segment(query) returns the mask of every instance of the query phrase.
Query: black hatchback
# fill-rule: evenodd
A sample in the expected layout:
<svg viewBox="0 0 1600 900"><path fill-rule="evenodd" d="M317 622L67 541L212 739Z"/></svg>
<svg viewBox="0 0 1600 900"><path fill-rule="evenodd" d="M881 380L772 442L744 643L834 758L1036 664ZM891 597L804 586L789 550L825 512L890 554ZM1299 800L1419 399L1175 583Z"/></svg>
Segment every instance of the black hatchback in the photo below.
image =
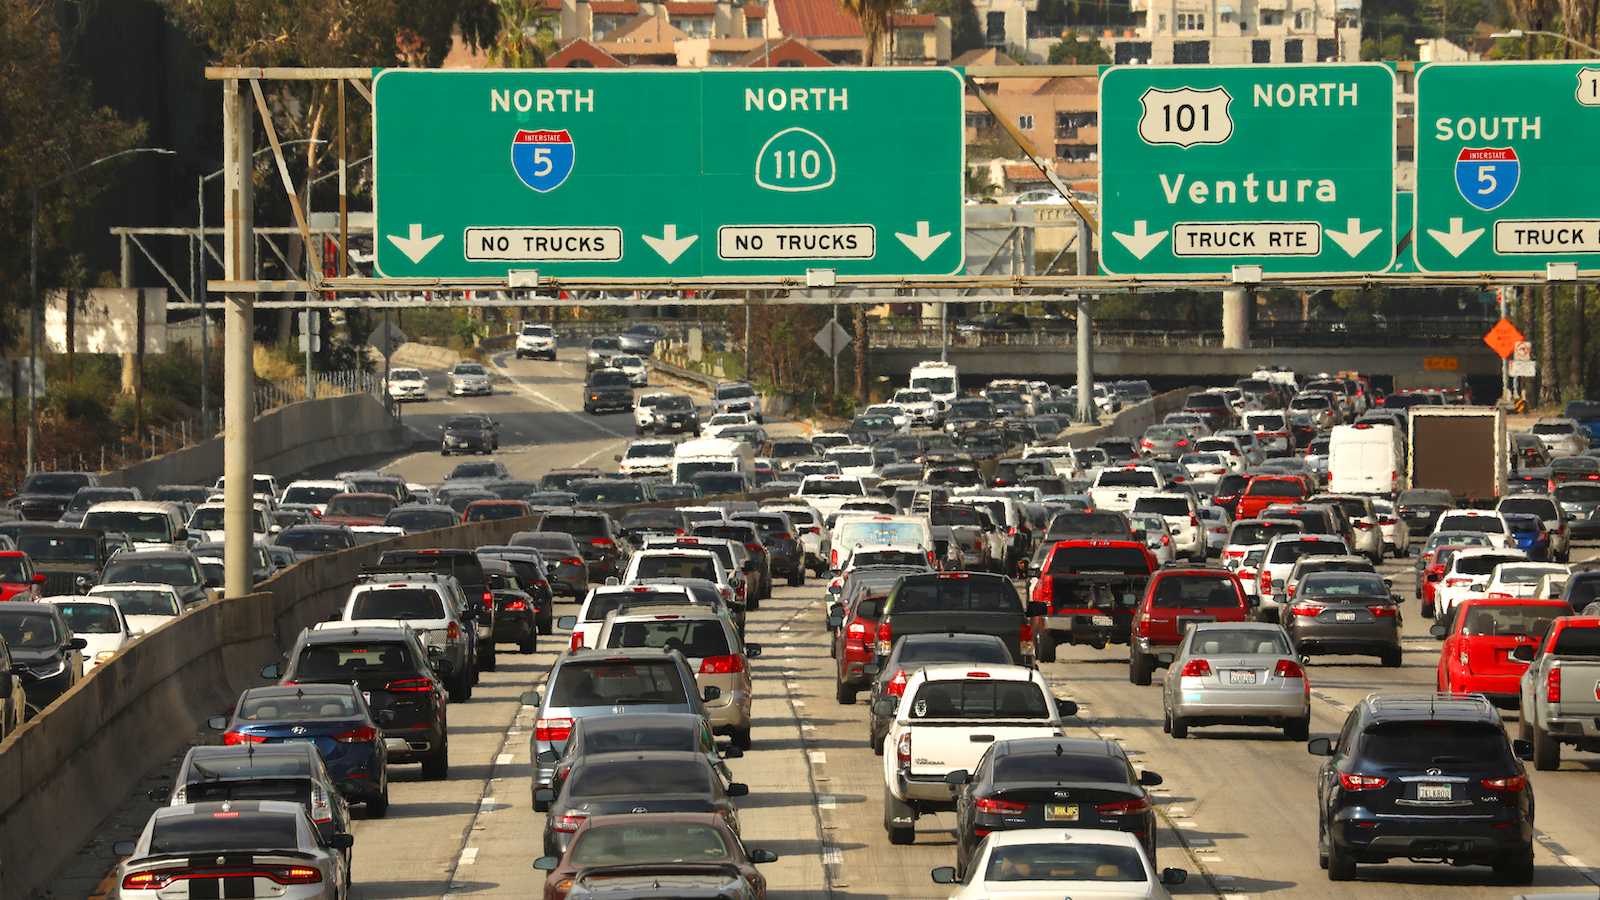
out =
<svg viewBox="0 0 1600 900"><path fill-rule="evenodd" d="M956 869L963 876L984 835L995 831L1063 827L1113 830L1133 834L1141 843L1153 869L1156 865L1155 807L1144 787L1162 784L1161 776L1147 770L1136 774L1121 745L1110 739L1030 738L995 742L980 759L970 778L965 771L953 772L948 779L954 784L966 783L956 797Z"/></svg>
<svg viewBox="0 0 1600 900"><path fill-rule="evenodd" d="M1481 695L1410 693L1369 695L1349 713L1337 739L1317 738L1307 744L1310 754L1327 757L1318 776L1318 856L1331 881L1353 880L1358 863L1384 863L1396 858L1419 862L1489 865L1510 884L1531 884L1534 877L1534 796L1521 760L1532 758L1533 748L1527 741L1509 741L1495 707Z"/></svg>

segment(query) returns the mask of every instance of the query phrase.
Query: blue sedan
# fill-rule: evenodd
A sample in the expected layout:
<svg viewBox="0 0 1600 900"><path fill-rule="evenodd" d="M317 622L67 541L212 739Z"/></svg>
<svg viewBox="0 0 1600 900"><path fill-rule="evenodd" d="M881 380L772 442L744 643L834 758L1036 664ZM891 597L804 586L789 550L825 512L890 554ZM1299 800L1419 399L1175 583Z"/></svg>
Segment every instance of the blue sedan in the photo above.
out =
<svg viewBox="0 0 1600 900"><path fill-rule="evenodd" d="M1536 515L1522 514L1504 514L1504 518L1516 547L1526 553L1530 559L1543 561L1549 559L1550 538L1540 518Z"/></svg>

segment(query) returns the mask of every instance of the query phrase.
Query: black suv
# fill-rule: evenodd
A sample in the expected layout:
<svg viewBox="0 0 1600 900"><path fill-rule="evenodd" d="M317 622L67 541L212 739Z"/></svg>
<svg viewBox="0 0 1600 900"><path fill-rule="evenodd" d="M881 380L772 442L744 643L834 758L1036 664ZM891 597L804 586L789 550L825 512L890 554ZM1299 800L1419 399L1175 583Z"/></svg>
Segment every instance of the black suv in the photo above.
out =
<svg viewBox="0 0 1600 900"><path fill-rule="evenodd" d="M392 710L394 718L385 725L384 734L401 737L407 745L404 751L391 744L388 751L388 763L420 762L425 780L445 780L448 775L448 743L446 690L437 673L437 658L424 648L413 630L404 625L382 625L369 622L326 622L302 631L284 666L272 664L261 669L262 678L280 678L279 684L355 682L367 697L374 718Z"/></svg>
<svg viewBox="0 0 1600 900"><path fill-rule="evenodd" d="M499 434L498 423L485 414L476 413L454 415L444 424L439 426L441 434L440 453L446 457L454 453L476 452L486 454L498 449Z"/></svg>
<svg viewBox="0 0 1600 900"><path fill-rule="evenodd" d="M609 515L601 512L573 510L547 512L534 529L540 532L560 532L572 535L587 566L590 580L601 582L610 577L622 578L632 549L626 538Z"/></svg>
<svg viewBox="0 0 1600 900"><path fill-rule="evenodd" d="M7 505L18 511L24 519L54 522L59 520L79 488L100 486L100 481L93 472L35 472L26 478L15 497Z"/></svg>
<svg viewBox="0 0 1600 900"><path fill-rule="evenodd" d="M1510 884L1531 884L1534 877L1534 796L1521 760L1530 759L1534 750L1528 741L1509 742L1496 708L1481 695L1399 693L1369 695L1351 711L1336 739L1320 738L1308 742L1310 754L1330 757L1321 766L1318 781L1319 819L1318 856L1331 881L1353 880L1358 863L1384 863L1393 858L1490 866Z"/></svg>
<svg viewBox="0 0 1600 900"><path fill-rule="evenodd" d="M632 411L634 398L633 386L626 373L618 369L602 368L589 373L584 388L584 411L593 414L605 411Z"/></svg>

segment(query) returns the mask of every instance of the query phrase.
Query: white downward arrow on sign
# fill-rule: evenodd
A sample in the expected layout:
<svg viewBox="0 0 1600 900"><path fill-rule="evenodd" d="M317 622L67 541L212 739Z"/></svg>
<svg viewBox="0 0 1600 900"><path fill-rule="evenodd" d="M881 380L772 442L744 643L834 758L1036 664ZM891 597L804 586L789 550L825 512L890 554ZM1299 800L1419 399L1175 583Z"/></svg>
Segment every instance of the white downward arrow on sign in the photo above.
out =
<svg viewBox="0 0 1600 900"><path fill-rule="evenodd" d="M896 237L914 254L924 261L950 236L949 232L930 235L930 223L926 221L917 221L917 235L904 234L896 232Z"/></svg>
<svg viewBox="0 0 1600 900"><path fill-rule="evenodd" d="M1135 220L1134 225L1134 234L1129 235L1113 232L1113 236L1130 252L1134 254L1137 259L1142 259L1166 238L1168 231L1162 231L1152 234L1147 233L1148 224L1146 220Z"/></svg>
<svg viewBox="0 0 1600 900"><path fill-rule="evenodd" d="M442 234L426 238L422 238L422 224L414 223L409 226L409 237L403 237L392 234L386 237L414 263L419 263L443 238Z"/></svg>
<svg viewBox="0 0 1600 900"><path fill-rule="evenodd" d="M1325 229L1325 233L1337 243L1350 257L1357 257L1382 231L1381 227L1367 232L1360 232L1360 218L1348 218L1346 232L1339 232L1332 229Z"/></svg>
<svg viewBox="0 0 1600 900"><path fill-rule="evenodd" d="M1449 218L1450 230L1445 232L1428 228L1428 233L1446 250L1454 257L1458 257L1474 243L1477 238L1483 234L1483 228L1463 232L1463 218Z"/></svg>
<svg viewBox="0 0 1600 900"><path fill-rule="evenodd" d="M668 223L664 228L664 236L659 238L647 235L641 235L646 243L654 249L668 264L671 264L698 239L698 235L689 235L682 238L677 237L677 225Z"/></svg>

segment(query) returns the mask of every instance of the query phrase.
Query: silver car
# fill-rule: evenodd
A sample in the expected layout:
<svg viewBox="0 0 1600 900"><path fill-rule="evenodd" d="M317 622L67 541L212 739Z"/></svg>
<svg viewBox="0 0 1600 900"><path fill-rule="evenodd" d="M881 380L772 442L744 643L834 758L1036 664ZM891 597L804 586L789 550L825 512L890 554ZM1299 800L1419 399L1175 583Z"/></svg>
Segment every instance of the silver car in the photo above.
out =
<svg viewBox="0 0 1600 900"><path fill-rule="evenodd" d="M138 841L116 843L114 852L128 857L118 867L115 881L118 900L155 900L162 897L203 897L200 887L208 887L214 893L223 884L237 885L249 879L251 886L230 887L227 896L244 896L291 900L347 900L349 872L343 851L353 846L353 836L344 832L325 839L300 803L286 801L240 800L161 807L153 813Z"/></svg>
<svg viewBox="0 0 1600 900"><path fill-rule="evenodd" d="M1549 450L1552 457L1577 455L1590 448L1585 432L1575 419L1564 417L1542 417L1536 421L1530 429L1531 433L1541 439Z"/></svg>
<svg viewBox="0 0 1600 900"><path fill-rule="evenodd" d="M1163 690L1164 730L1176 739L1186 738L1191 727L1218 725L1254 725L1281 728L1290 740L1307 740L1310 721L1309 682L1284 628L1277 624L1212 622L1193 625L1170 658Z"/></svg>
<svg viewBox="0 0 1600 900"><path fill-rule="evenodd" d="M470 394L487 395L493 392L489 373L481 363L463 362L456 365L449 372L450 393L454 396L462 396Z"/></svg>

